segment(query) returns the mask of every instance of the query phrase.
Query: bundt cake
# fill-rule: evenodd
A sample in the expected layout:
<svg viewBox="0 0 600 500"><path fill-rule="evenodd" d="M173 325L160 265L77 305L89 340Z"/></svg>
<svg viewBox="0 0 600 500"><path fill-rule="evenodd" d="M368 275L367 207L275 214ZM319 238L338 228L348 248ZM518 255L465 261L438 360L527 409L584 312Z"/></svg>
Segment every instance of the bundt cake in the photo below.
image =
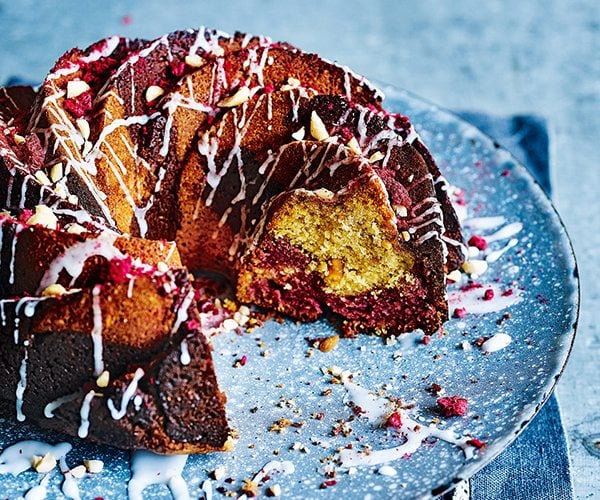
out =
<svg viewBox="0 0 600 500"><path fill-rule="evenodd" d="M0 392L0 414L93 440L132 449L145 448L161 453L195 453L222 450L226 447L229 432L224 409L225 398L218 388L207 340L202 329L202 319L196 307L197 294L181 264L176 246L171 242L143 239L116 233L88 214L55 194L39 173L29 174L28 149L18 148L14 138L18 130L3 124L8 133L0 134L3 143L1 165L3 179L19 180L23 199L11 210L15 182L2 185L6 209L0 215L0 314L3 334L0 340L0 368L6 382ZM41 199L47 204L22 209Z"/></svg>
<svg viewBox="0 0 600 500"><path fill-rule="evenodd" d="M462 264L462 235L438 167L406 117L384 111L381 94L367 81L344 67L267 38L200 29L175 32L152 41L110 37L83 50L73 49L58 60L37 93L26 87L2 89L0 96L0 289L2 325L1 366L7 382L0 393L0 413L124 448L144 448L161 453L203 452L226 449L229 431L206 337L214 328L198 313L198 295L186 270L219 272L231 281L238 300L309 322L325 315L340 319L347 336L363 331L391 336L419 328L431 335L448 319L444 275Z"/></svg>

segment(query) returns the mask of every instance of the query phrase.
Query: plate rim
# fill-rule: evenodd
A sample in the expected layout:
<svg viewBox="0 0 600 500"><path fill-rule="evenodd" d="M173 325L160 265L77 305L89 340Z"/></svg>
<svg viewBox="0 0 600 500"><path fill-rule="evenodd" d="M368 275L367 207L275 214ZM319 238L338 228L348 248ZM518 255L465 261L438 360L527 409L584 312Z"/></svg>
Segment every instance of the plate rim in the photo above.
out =
<svg viewBox="0 0 600 500"><path fill-rule="evenodd" d="M546 385L542 386L543 394L539 401L535 401L532 412L528 415L522 411L520 415L526 415L517 421L514 427L517 430L493 443L491 452L476 460L466 461L450 481L424 494L418 498L430 498L443 495L453 490L460 482L468 480L499 456L503 452L515 441L535 418L554 392L564 372L572 354L579 324L581 304L581 285L578 264L573 244L565 224L552 200L532 173L510 150L500 144L491 136L470 122L461 117L453 111L413 92L385 82L375 80L374 84L384 93L384 104L395 98L414 101L429 106L430 110L443 114L457 122L463 127L475 133L489 144L491 150L499 150L508 155L519 171L538 192L538 197L544 201L557 222L560 233L567 243L568 253L565 257L565 261L570 261L570 272L568 276L573 286L572 298L574 307L569 329L561 332L561 337L568 338L569 342L559 368L546 379ZM461 472L466 472L462 478Z"/></svg>

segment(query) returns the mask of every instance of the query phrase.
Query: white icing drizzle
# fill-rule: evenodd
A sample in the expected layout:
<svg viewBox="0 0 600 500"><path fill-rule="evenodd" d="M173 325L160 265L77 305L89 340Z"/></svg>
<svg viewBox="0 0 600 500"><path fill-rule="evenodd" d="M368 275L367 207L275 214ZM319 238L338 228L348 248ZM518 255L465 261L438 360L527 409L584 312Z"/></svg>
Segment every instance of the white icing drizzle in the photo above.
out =
<svg viewBox="0 0 600 500"><path fill-rule="evenodd" d="M87 56L82 57L79 59L81 62L88 63L98 61L99 59L109 57L114 51L118 47L120 40L120 36L112 36L104 40L105 42L103 49L93 51Z"/></svg>
<svg viewBox="0 0 600 500"><path fill-rule="evenodd" d="M491 217L486 217L468 218L463 221L463 227L477 230L481 230L492 229L501 225L506 222L506 218L503 216L495 216Z"/></svg>
<svg viewBox="0 0 600 500"><path fill-rule="evenodd" d="M385 476L393 477L397 475L397 470L392 467L388 465L384 465L378 469L378 473Z"/></svg>
<svg viewBox="0 0 600 500"><path fill-rule="evenodd" d="M430 230L415 240L415 244L419 245L428 240L432 238L439 238L440 236L439 231L437 230Z"/></svg>
<svg viewBox="0 0 600 500"><path fill-rule="evenodd" d="M181 344L181 350L180 361L182 365L189 365L191 361L190 353L189 352L187 340L184 339Z"/></svg>
<svg viewBox="0 0 600 500"><path fill-rule="evenodd" d="M355 466L371 466L383 464L402 458L417 451L425 439L432 437L443 440L461 448L467 458L472 458L474 451L474 447L467 444L468 438L459 438L452 429L441 430L433 425L423 426L409 417L405 410L395 410L401 413L402 426L399 430L406 437L406 441L401 445L389 449L371 450L367 453L354 449L345 449L338 453L337 458L342 467L347 468ZM370 393L349 380L348 376L343 376L342 381L353 403L364 410L372 412L369 421L376 424L386 418L388 412L386 404L388 400L384 398L378 402Z"/></svg>
<svg viewBox="0 0 600 500"><path fill-rule="evenodd" d="M361 107L357 124L358 140L359 144L363 150L366 145L367 131L367 124L365 118L369 110L365 107Z"/></svg>
<svg viewBox="0 0 600 500"><path fill-rule="evenodd" d="M80 410L80 425L78 429L78 435L81 439L87 437L89 429L90 422L89 421L89 416L91 408L91 403L96 394L94 390L92 390L87 393L83 399L82 404Z"/></svg>
<svg viewBox="0 0 600 500"><path fill-rule="evenodd" d="M337 63L322 57L320 58L325 62L342 69L345 73L350 75L354 77L354 79L358 81L360 86L365 87L370 90L374 92L374 96L379 99L384 99L384 93L378 88L370 82L367 78L363 76L358 74L348 67L346 66L342 66Z"/></svg>
<svg viewBox="0 0 600 500"><path fill-rule="evenodd" d="M30 318L34 316L36 307L39 302L45 299L44 297L30 297L26 296L19 299L16 303L15 307L14 326L13 335L15 344L18 344L19 340L19 333L20 319L19 315L22 307L25 306L23 312L26 317ZM13 302L15 301L5 299L4 302Z"/></svg>
<svg viewBox="0 0 600 500"><path fill-rule="evenodd" d="M230 203L233 205L239 201L245 199L246 182L242 167L243 164L241 154L241 143L252 121L253 116L260 108L265 95L263 94L251 105L253 106L248 117L248 101L244 102L242 105L232 109L231 112L234 128L234 143L229 151L226 159L221 166L221 170L217 171L217 166L215 160L219 146L218 139L219 132L217 132L217 137L211 136L206 132L203 136L202 140L198 142L198 149L199 153L206 157L208 172L206 178L207 184L211 187L205 202L206 206L211 206L217 188L222 180L227 174L234 160L236 161L240 178L240 190ZM224 125L224 120L218 125L221 130Z"/></svg>
<svg viewBox="0 0 600 500"><path fill-rule="evenodd" d="M514 236L520 232L523 228L523 224L519 222L514 222L503 227L499 230L492 234L485 236L486 241L489 243L500 240L510 238Z"/></svg>
<svg viewBox="0 0 600 500"><path fill-rule="evenodd" d="M24 226L20 224L16 224L12 241L11 252L11 256L9 266L9 283L10 285L14 284L15 272L16 247L19 233L20 233Z"/></svg>
<svg viewBox="0 0 600 500"><path fill-rule="evenodd" d="M478 314L483 314L500 311L518 303L522 301L522 292L517 289L512 289L511 295L503 295L503 291L501 287L495 284L486 284L479 288L473 288L466 290L451 291L448 295L448 303L451 308L465 308L467 313ZM488 289L492 289L494 293L494 297L490 300L483 300L484 291Z"/></svg>
<svg viewBox="0 0 600 500"><path fill-rule="evenodd" d="M47 78L48 80L52 80L60 78L60 77L75 73L79 70L79 65L71 63L69 65L63 68L61 68L48 75Z"/></svg>
<svg viewBox="0 0 600 500"><path fill-rule="evenodd" d="M61 489L62 493L68 498L75 500L80 500L80 496L79 487L77 482L71 473L67 465L65 455L59 459L59 464L62 474L63 472L64 480Z"/></svg>
<svg viewBox="0 0 600 500"><path fill-rule="evenodd" d="M442 241L449 245L456 247L459 249L465 259L467 259L469 255L469 252L467 246L462 242L448 237L444 235L442 235Z"/></svg>
<svg viewBox="0 0 600 500"><path fill-rule="evenodd" d="M19 374L19 381L16 388L16 417L19 422L25 421L26 418L22 411L23 403L23 397L26 389L27 383L27 371L28 351L25 347L24 356L20 365Z"/></svg>
<svg viewBox="0 0 600 500"><path fill-rule="evenodd" d="M409 418L403 413L403 421L402 430L407 439L404 444L391 448L371 451L367 454L358 450L352 450L344 449L338 455L341 466L346 468L356 466L371 466L383 464L400 459L417 451L425 439L432 437L442 440L461 448L468 459L473 457L474 447L467 444L468 439L462 439L457 437L454 431L450 430L441 430L432 425L430 426L422 426L417 422Z"/></svg>
<svg viewBox="0 0 600 500"><path fill-rule="evenodd" d="M47 287L52 284L57 283L60 273L64 270L72 277L71 286L80 275L83 270L86 260L93 256L100 256L110 260L117 258L125 258L124 254L114 247L117 235L108 231L100 234L95 238L90 238L85 240L65 249L63 253L53 260L49 265L40 282L37 293L39 294Z"/></svg>
<svg viewBox="0 0 600 500"><path fill-rule="evenodd" d="M61 489L66 498L80 500L79 488L77 483L70 472L66 462L66 455L71 451L72 447L69 443L60 443L55 445L51 445L43 442L31 440L27 440L12 445L5 449L0 456L0 474L9 473L15 476L31 468L32 460L34 456L43 456L48 453L58 460L60 469L64 477L64 479ZM42 500L46 498L47 492L47 485L52 475L46 473L42 478L39 484L30 489L24 496L24 500Z"/></svg>
<svg viewBox="0 0 600 500"><path fill-rule="evenodd" d="M120 410L117 410L112 399L108 399L107 404L113 419L117 420L122 418L126 414L127 408L137 389L139 380L144 376L144 370L140 368L137 368L131 381L121 396Z"/></svg>
<svg viewBox="0 0 600 500"><path fill-rule="evenodd" d="M485 260L491 263L496 262L505 253L512 248L518 244L518 240L515 238L513 238L502 248L498 250L490 252L486 255Z"/></svg>
<svg viewBox="0 0 600 500"><path fill-rule="evenodd" d="M390 403L387 399L376 396L366 389L350 381L347 376L343 376L342 380L347 393L347 399L361 408L361 416L366 417L369 422L377 426L382 425L386 420L386 418L391 409Z"/></svg>
<svg viewBox="0 0 600 500"><path fill-rule="evenodd" d="M47 489L46 487L50 478L50 474L45 474L39 484L33 487L26 492L24 496L24 500L45 500L47 496Z"/></svg>
<svg viewBox="0 0 600 500"><path fill-rule="evenodd" d="M194 99L194 93L190 91L190 97L186 97L177 92L170 94L169 98L162 107L167 111L167 119L165 125L163 143L158 153L165 158L168 155L170 143L170 138L173 121L173 117L176 111L180 107L185 108L209 114L214 114L214 108L203 103L196 102Z"/></svg>
<svg viewBox="0 0 600 500"><path fill-rule="evenodd" d="M218 53L220 47L219 42L219 38L228 39L232 39L228 33L218 30L208 30L202 25L197 31L196 39L190 48L188 54L191 55L195 55L200 47L206 54Z"/></svg>
<svg viewBox="0 0 600 500"><path fill-rule="evenodd" d="M52 445L43 442L32 440L26 440L14 444L4 449L0 455L0 474L4 474L8 473L15 476L31 468L33 456L43 456L47 453L51 453L57 459L64 457L72 448L71 444L65 442Z"/></svg>
<svg viewBox="0 0 600 500"><path fill-rule="evenodd" d="M128 284L127 295L128 298L132 298L133 296L133 290L135 281L135 277L131 277L129 280Z"/></svg>
<svg viewBox="0 0 600 500"><path fill-rule="evenodd" d="M194 290L190 290L185 296L182 301L178 308L175 321L172 328L171 333L177 332L181 324L188 319L188 310L194 298L195 293Z"/></svg>
<svg viewBox="0 0 600 500"><path fill-rule="evenodd" d="M1 255L3 244L4 234L4 230L3 232L5 220L1 219L0 220L0 258L1 260ZM8 200L5 206L10 206ZM0 268L1 270L1 265L2 263L0 259L0 261ZM2 154L2 150L0 150L0 155Z"/></svg>
<svg viewBox="0 0 600 500"><path fill-rule="evenodd" d="M79 397L79 393L72 394L60 397L53 401L47 404L44 409L44 416L47 418L54 418L54 411L59 407L68 402L71 402Z"/></svg>
<svg viewBox="0 0 600 500"><path fill-rule="evenodd" d="M106 194L102 192L89 176L88 171L96 169L92 161L92 165L82 159L80 151L83 144L83 138L63 108L57 104L57 100L64 95L64 91L56 89L55 94L47 97L44 101L37 116L31 121L34 125L32 132L43 134L48 137L51 133L55 140L54 149L55 153L59 148L65 156L65 173L74 170L94 199L109 224L116 225L105 202ZM43 110L50 115L50 119L53 123L49 129L40 129L35 127L42 116ZM73 142L71 146L68 141Z"/></svg>
<svg viewBox="0 0 600 500"><path fill-rule="evenodd" d="M292 462L288 461L281 461L273 460L264 465L258 473L254 477L252 481L256 484L260 483L266 476L271 477L275 474L289 475L295 473L295 466Z"/></svg>
<svg viewBox="0 0 600 500"><path fill-rule="evenodd" d="M103 343L102 339L103 323L102 312L100 300L102 285L95 285L92 290L92 303L93 327L91 335L93 346L94 372L94 376L99 376L104 369L103 352Z"/></svg>
<svg viewBox="0 0 600 500"><path fill-rule="evenodd" d="M128 490L129 500L144 500L143 492L146 487L155 484L166 484L173 496L174 500L189 500L189 494L187 485L182 475L188 456L186 455L158 455L145 450L141 450L133 452L131 464L132 476L128 484Z"/></svg>
<svg viewBox="0 0 600 500"><path fill-rule="evenodd" d="M92 165L96 159L102 156L106 158L107 163L119 185L122 193L132 209L136 219L141 236L144 237L148 229L147 222L145 218L147 212L151 206L153 200L151 199L147 205L139 208L123 177L124 168L119 158L111 146L105 139L120 127L127 127L131 125L144 125L161 114L158 112L151 115L132 116L122 119L115 119L103 128L98 139L90 152L86 157L86 165ZM114 163L100 147L105 146L111 154ZM117 170L117 166L121 166L121 171Z"/></svg>
<svg viewBox="0 0 600 500"><path fill-rule="evenodd" d="M432 224L436 224L442 228L444 227L442 216L442 212L441 205L436 202L432 202L432 206L420 214L409 221L411 225L408 230L410 234L414 234L418 230L424 227L428 226Z"/></svg>
<svg viewBox="0 0 600 500"><path fill-rule="evenodd" d="M212 500L213 496L212 481L208 479L202 482L201 489L203 491L205 498L204 500Z"/></svg>
<svg viewBox="0 0 600 500"><path fill-rule="evenodd" d="M512 337L505 333L500 332L494 335L487 340L481 345L481 349L486 352L491 353L501 350L508 346L512 341Z"/></svg>
<svg viewBox="0 0 600 500"><path fill-rule="evenodd" d="M344 72L344 81L345 97L346 97L348 101L352 102L352 94L350 80L349 68L343 66Z"/></svg>

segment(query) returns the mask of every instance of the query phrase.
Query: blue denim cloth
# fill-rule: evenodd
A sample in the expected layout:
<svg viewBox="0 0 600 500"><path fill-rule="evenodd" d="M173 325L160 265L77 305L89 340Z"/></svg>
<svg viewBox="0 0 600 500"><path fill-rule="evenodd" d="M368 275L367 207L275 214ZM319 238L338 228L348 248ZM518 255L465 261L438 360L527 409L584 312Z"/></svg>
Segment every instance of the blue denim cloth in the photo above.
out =
<svg viewBox="0 0 600 500"><path fill-rule="evenodd" d="M474 500L504 499L551 500L573 499L573 493L567 444L558 404L553 394L536 417L516 440L500 455L470 480L470 494L458 495L448 494L443 498L470 498ZM498 117L476 112L463 112L457 114L473 124L508 150L528 168L547 194L551 194L549 154L549 140L547 124L543 118L532 115L521 115L506 117Z"/></svg>

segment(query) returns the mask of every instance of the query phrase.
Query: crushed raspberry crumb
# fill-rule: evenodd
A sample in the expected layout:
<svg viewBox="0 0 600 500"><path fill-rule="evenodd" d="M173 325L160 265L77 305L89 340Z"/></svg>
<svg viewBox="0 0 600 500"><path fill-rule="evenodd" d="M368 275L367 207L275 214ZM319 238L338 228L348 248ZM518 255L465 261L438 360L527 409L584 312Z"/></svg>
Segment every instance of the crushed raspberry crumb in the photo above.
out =
<svg viewBox="0 0 600 500"><path fill-rule="evenodd" d="M185 71L185 63L181 61L174 61L170 63L170 71L174 77L182 77Z"/></svg>
<svg viewBox="0 0 600 500"><path fill-rule="evenodd" d="M75 117L78 118L82 117L92 110L92 96L90 91L87 91L78 96L69 99L65 99L63 105L65 109Z"/></svg>
<svg viewBox="0 0 600 500"><path fill-rule="evenodd" d="M505 291L502 294L502 296L510 296L514 293L512 289L509 289Z"/></svg>
<svg viewBox="0 0 600 500"><path fill-rule="evenodd" d="M493 299L494 297L494 290L490 288L491 289L486 289L483 296L483 300L484 300L488 301Z"/></svg>
<svg viewBox="0 0 600 500"><path fill-rule="evenodd" d="M398 114L395 117L395 119L394 124L396 128L407 129L410 127L410 120L408 117Z"/></svg>
<svg viewBox="0 0 600 500"><path fill-rule="evenodd" d="M264 88L265 93L270 94L274 92L275 88L272 84L266 84Z"/></svg>
<svg viewBox="0 0 600 500"><path fill-rule="evenodd" d="M325 481L320 485L320 489L325 489L328 487L335 486L337 483L337 481L332 479L330 480Z"/></svg>
<svg viewBox="0 0 600 500"><path fill-rule="evenodd" d="M104 57L95 61L91 61L87 63L80 63L82 71L82 79L88 83L92 87L96 87L103 82L107 75L109 75L115 68L118 64L118 60L110 57Z"/></svg>
<svg viewBox="0 0 600 500"><path fill-rule="evenodd" d="M18 217L18 221L21 222L26 223L27 220L32 217L33 213L33 210L29 209L24 209Z"/></svg>
<svg viewBox="0 0 600 500"><path fill-rule="evenodd" d="M111 260L109 264L109 277L110 281L117 283L123 283L129 280L131 275L132 267L132 258L128 256L122 259L115 258Z"/></svg>
<svg viewBox="0 0 600 500"><path fill-rule="evenodd" d="M244 367L247 361L247 356L245 355L243 355L239 361L239 364Z"/></svg>
<svg viewBox="0 0 600 500"><path fill-rule="evenodd" d="M186 323L186 328L187 326L188 330L197 330L201 325L199 321L191 319L193 320L188 320Z"/></svg>
<svg viewBox="0 0 600 500"><path fill-rule="evenodd" d="M340 135L345 142L347 142L351 140L354 136L353 132L352 131L349 127L344 127L340 128L336 131L338 135Z"/></svg>
<svg viewBox="0 0 600 500"><path fill-rule="evenodd" d="M472 235L470 239L468 241L468 245L471 246L475 247L482 251L486 249L487 247L487 242L485 238L481 236L477 235Z"/></svg>
<svg viewBox="0 0 600 500"><path fill-rule="evenodd" d="M487 446L487 442L482 441L478 439L474 438L467 441L467 444L479 449L485 448Z"/></svg>
<svg viewBox="0 0 600 500"><path fill-rule="evenodd" d="M431 340L431 337L428 335L424 335L422 339L422 343L425 345L426 345L430 344Z"/></svg>
<svg viewBox="0 0 600 500"><path fill-rule="evenodd" d="M385 425L385 427L392 427L396 429L401 427L402 425L401 415L397 412L393 412L387 419Z"/></svg>
<svg viewBox="0 0 600 500"><path fill-rule="evenodd" d="M480 288L483 288L483 285L479 283L477 283L470 281L465 285L461 287L461 291L467 291Z"/></svg>
<svg viewBox="0 0 600 500"><path fill-rule="evenodd" d="M508 177L510 175L510 171L508 170L504 170L501 175L504 177Z"/></svg>
<svg viewBox="0 0 600 500"><path fill-rule="evenodd" d="M437 399L438 408L441 414L445 417L462 416L466 415L468 408L468 403L467 399L455 395L453 396L445 397Z"/></svg>
<svg viewBox="0 0 600 500"><path fill-rule="evenodd" d="M453 317L456 318L463 318L467 315L467 311L466 308L456 308L453 313Z"/></svg>

